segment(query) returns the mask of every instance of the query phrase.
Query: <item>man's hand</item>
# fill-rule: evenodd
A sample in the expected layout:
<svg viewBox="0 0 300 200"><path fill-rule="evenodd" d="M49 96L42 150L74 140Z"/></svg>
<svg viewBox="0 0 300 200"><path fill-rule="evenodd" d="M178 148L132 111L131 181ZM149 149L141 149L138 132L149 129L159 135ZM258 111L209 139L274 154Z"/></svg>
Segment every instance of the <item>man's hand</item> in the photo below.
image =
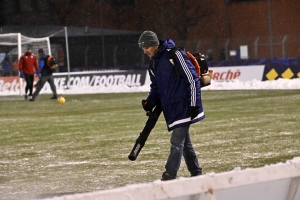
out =
<svg viewBox="0 0 300 200"><path fill-rule="evenodd" d="M197 116L199 113L199 107L197 106L190 106L189 111L191 119L192 121L196 116L197 118Z"/></svg>
<svg viewBox="0 0 300 200"><path fill-rule="evenodd" d="M148 101L143 99L142 102L143 109L147 112L151 112L154 107L153 103L152 103Z"/></svg>

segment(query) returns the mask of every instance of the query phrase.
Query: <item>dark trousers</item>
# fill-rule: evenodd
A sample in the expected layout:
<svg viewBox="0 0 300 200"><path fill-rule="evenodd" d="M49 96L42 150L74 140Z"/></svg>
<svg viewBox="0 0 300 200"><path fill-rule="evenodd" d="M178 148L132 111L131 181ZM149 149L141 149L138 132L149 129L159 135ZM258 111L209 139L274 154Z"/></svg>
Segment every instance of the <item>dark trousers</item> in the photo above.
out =
<svg viewBox="0 0 300 200"><path fill-rule="evenodd" d="M29 95L32 96L33 88L34 79L34 75L26 74L24 74L24 78L26 82L25 93L26 96L29 90Z"/></svg>
<svg viewBox="0 0 300 200"><path fill-rule="evenodd" d="M41 76L41 77L38 82L37 85L36 89L33 95L35 97L39 95L39 93L43 87L46 82L48 82L50 85L51 91L52 89L53 96L57 96L57 94L56 87L54 83L54 79L53 76Z"/></svg>
<svg viewBox="0 0 300 200"><path fill-rule="evenodd" d="M197 173L202 172L202 168L200 166L190 138L189 130L189 126L185 126L187 127L181 127L174 129L172 133L170 142L171 142L170 154L168 158L167 162L165 166L167 172L173 176L176 177L181 163L182 156L184 157L187 167L192 176L196 175Z"/></svg>

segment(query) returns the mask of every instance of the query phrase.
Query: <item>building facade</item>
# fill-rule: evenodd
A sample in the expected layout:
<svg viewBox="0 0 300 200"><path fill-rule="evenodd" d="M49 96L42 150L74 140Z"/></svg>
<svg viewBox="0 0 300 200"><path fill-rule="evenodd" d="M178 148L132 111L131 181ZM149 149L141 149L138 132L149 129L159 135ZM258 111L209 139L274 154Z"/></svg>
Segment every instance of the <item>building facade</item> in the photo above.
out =
<svg viewBox="0 0 300 200"><path fill-rule="evenodd" d="M239 49L240 46L247 46L248 49L249 59L264 58L298 57L300 54L300 25L299 21L300 0L207 0L205 1L194 1L200 3L212 5L209 14L203 18L199 19L199 23L192 27L187 27L188 31L187 37L184 42L179 40L176 30L161 30L161 28L154 29L157 26L151 26L152 30L156 32L160 32L162 37L171 37L177 42L184 45L192 51L201 51L205 53L210 52L216 61L219 59L219 54L222 49L226 49L226 59L235 59L235 57L230 55L230 52ZM88 26L96 28L107 28L116 29L124 27L128 30L141 32L149 27L147 22L147 18L155 18L160 16L154 12L157 11L157 7L149 5L154 5L156 1L150 2L141 0L129 1L107 0L100 1L92 0L81 1L75 0L64 1L52 0L2 0L0 4L1 13L0 18L0 22L2 26L18 25L52 25L75 26ZM134 19L137 23L127 20L119 21L120 25L116 26L117 20L110 20L118 14L111 11L120 11L121 6L127 6L127 7L128 16L134 15ZM139 14L138 11L146 8L153 14L149 16L143 16L143 11ZM155 20L156 25L163 23L168 23L160 20ZM168 0L172 3L170 7L178 1ZM110 5L110 11L107 6L100 7L103 5ZM128 12L131 8L134 12ZM125 2L123 5L119 2Z"/></svg>

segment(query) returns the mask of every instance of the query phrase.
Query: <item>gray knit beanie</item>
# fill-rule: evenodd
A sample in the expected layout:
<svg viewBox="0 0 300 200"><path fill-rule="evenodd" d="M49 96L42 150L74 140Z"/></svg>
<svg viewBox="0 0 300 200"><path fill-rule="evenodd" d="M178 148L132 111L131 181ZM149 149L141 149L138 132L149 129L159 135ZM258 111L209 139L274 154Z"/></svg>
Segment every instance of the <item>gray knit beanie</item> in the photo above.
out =
<svg viewBox="0 0 300 200"><path fill-rule="evenodd" d="M150 31L144 31L141 35L138 41L138 44L140 48L154 46L159 46L159 41L157 36L154 32Z"/></svg>

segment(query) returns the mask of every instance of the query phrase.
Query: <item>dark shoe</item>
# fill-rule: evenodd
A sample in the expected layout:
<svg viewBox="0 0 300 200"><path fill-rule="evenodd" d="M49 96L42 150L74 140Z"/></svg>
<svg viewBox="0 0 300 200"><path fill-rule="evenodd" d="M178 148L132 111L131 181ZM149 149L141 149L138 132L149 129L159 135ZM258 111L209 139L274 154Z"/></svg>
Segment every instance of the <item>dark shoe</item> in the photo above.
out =
<svg viewBox="0 0 300 200"><path fill-rule="evenodd" d="M35 96L30 96L29 101L35 101Z"/></svg>
<svg viewBox="0 0 300 200"><path fill-rule="evenodd" d="M26 101L28 99L28 97L25 93L25 96L24 97Z"/></svg>
<svg viewBox="0 0 300 200"><path fill-rule="evenodd" d="M191 177L202 175L202 169L198 169L198 170L191 171L190 174L191 172Z"/></svg>
<svg viewBox="0 0 300 200"><path fill-rule="evenodd" d="M176 179L176 176L171 175L167 172L164 172L162 175L162 179L160 180L164 181Z"/></svg>
<svg viewBox="0 0 300 200"><path fill-rule="evenodd" d="M54 96L49 99L57 99L59 97L56 96Z"/></svg>

